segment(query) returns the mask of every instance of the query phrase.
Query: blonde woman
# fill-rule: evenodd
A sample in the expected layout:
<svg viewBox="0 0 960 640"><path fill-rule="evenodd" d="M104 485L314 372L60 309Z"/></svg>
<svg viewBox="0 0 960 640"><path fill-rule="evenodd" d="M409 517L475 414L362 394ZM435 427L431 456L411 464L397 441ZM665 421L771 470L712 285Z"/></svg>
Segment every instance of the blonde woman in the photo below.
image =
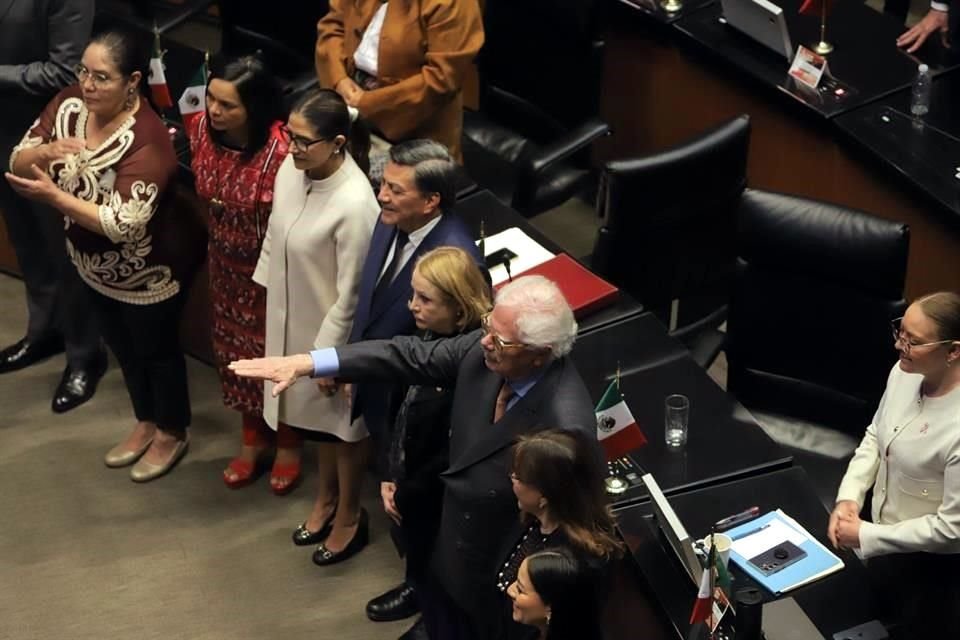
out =
<svg viewBox="0 0 960 640"><path fill-rule="evenodd" d="M392 437L384 445L382 468L386 470L387 478L380 484L384 509L395 523L394 537L406 559L406 582L368 602L367 615L374 620L400 619L417 613L416 600L407 595L423 583L435 537L439 527L443 488L439 475L447 467L452 389L427 386L410 386L395 421ZM480 327L482 317L492 306L489 285L472 256L462 249L454 247L439 247L423 255L415 265L411 279L412 295L408 305L418 328L425 339L468 333ZM406 604L398 610L397 601Z"/></svg>

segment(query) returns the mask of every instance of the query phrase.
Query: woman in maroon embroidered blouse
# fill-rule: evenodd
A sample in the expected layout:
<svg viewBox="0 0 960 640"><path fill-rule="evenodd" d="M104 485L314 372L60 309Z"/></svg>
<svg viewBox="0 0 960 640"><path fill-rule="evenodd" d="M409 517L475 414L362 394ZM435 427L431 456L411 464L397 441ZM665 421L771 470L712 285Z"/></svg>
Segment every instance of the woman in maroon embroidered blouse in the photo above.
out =
<svg viewBox="0 0 960 640"><path fill-rule="evenodd" d="M128 437L108 453L104 461L112 468L134 464L130 478L141 483L167 473L187 451L190 410L185 361L178 341L179 317L191 274L202 258L202 237L190 215L170 205L177 161L166 127L140 93L150 56L133 35L121 32L106 32L95 37L86 48L76 71L79 83L62 90L49 104L12 153L7 179L20 194L55 208L65 216L66 250L82 279L91 289L91 299L104 337L120 364L138 423Z"/></svg>
<svg viewBox="0 0 960 640"><path fill-rule="evenodd" d="M242 412L242 451L224 470L224 483L235 489L252 481L258 456L272 438L273 430L263 421L263 383L237 377L226 366L238 358L262 357L264 351L266 290L252 280L271 212L275 175L289 148L281 131L280 94L272 77L259 58L249 56L227 61L214 60L207 89L206 113L187 123L197 195L209 205L209 233L208 258L213 324L212 339L226 407ZM277 431L277 457L270 483L277 494L289 491L299 476L300 434L282 424Z"/></svg>

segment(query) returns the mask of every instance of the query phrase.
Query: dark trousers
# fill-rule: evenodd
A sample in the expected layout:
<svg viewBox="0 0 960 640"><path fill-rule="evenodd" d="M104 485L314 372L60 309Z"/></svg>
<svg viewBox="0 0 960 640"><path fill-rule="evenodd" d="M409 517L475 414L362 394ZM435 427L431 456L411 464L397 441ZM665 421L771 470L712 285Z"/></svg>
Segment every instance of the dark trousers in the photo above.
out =
<svg viewBox="0 0 960 640"><path fill-rule="evenodd" d="M956 579L960 566L960 554L941 554L911 553L880 556L868 560L867 565L871 580L880 599L879 608L884 614L884 622L895 624L894 638L908 640L931 638L951 637L960 626L960 585Z"/></svg>
<svg viewBox="0 0 960 640"><path fill-rule="evenodd" d="M0 204L9 236L17 257L26 290L28 313L27 339L34 342L61 335L64 340L68 365L74 368L86 368L100 355L100 334L86 288L66 254L63 216L51 208L37 205L18 196L5 180L0 180Z"/></svg>
<svg viewBox="0 0 960 640"><path fill-rule="evenodd" d="M183 291L170 299L152 305L135 305L116 301L91 290L90 295L98 315L104 338L120 365L137 420L152 422L169 433L182 434L190 424L191 415L185 359L179 341L179 322L186 295Z"/></svg>
<svg viewBox="0 0 960 640"><path fill-rule="evenodd" d="M473 622L468 613L464 611L453 601L433 574L430 570L423 584L418 586L418 597L422 616L430 640L479 640L481 636L475 634Z"/></svg>

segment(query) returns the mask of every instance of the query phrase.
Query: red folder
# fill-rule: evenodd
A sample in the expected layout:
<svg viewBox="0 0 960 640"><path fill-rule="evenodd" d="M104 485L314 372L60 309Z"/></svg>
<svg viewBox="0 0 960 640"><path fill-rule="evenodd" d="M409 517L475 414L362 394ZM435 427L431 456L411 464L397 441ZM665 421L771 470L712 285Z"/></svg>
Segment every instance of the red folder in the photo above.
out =
<svg viewBox="0 0 960 640"><path fill-rule="evenodd" d="M614 303L619 295L618 288L599 277L565 253L559 253L551 259L514 276L514 278L530 275L541 275L556 283L567 300L578 320ZM496 286L500 289L506 281Z"/></svg>

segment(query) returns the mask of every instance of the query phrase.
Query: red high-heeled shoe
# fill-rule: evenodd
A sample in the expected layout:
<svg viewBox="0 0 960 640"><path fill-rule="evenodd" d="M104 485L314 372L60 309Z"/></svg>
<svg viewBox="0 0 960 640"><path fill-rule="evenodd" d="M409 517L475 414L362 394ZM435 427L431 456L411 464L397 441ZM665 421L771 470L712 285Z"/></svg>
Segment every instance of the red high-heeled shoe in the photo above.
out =
<svg viewBox="0 0 960 640"><path fill-rule="evenodd" d="M252 462L238 457L231 460L223 475L223 479L226 486L232 489L238 489L250 485L260 476L265 467L261 464L261 456L258 455L255 461ZM226 471L232 471L234 475L233 480L227 476Z"/></svg>
<svg viewBox="0 0 960 640"><path fill-rule="evenodd" d="M299 483L301 476L301 464L299 459L295 462L286 464L279 464L275 462L272 468L270 476L270 483L271 489L275 495L282 496L291 492Z"/></svg>

